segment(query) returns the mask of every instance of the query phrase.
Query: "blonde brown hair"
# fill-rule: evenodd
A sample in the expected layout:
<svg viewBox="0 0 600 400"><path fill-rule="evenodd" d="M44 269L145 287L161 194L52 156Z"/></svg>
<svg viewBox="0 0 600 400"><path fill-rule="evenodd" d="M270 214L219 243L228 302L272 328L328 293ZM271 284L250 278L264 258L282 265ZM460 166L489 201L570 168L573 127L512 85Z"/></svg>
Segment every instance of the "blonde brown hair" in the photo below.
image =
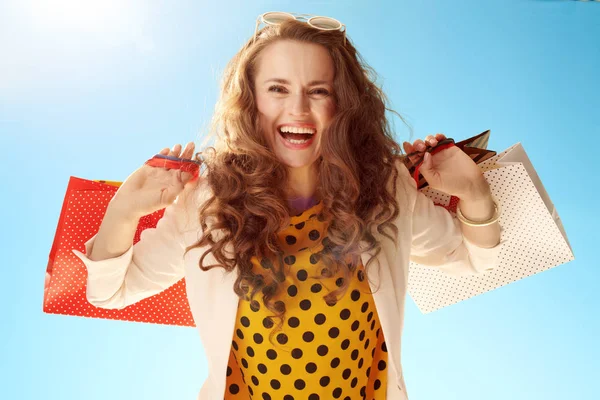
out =
<svg viewBox="0 0 600 400"><path fill-rule="evenodd" d="M260 128L254 93L254 83L258 56L269 45L281 39L323 45L328 51L335 67L334 90L336 113L321 137L321 156L317 162L319 173L317 195L323 203L321 218L329 222L326 245L319 257L324 265L323 276L332 276L340 271L345 274L344 285L324 296L329 305L347 291L349 279L360 262L360 252L374 250L377 255L381 247L371 232L375 229L393 241L397 235L397 227L393 223L400 211L393 192L389 190L389 181L396 182L397 174L395 163L402 155L400 147L394 140L385 113L388 108L386 95L374 84L376 73L366 64L349 39L344 46L343 32L317 30L304 23L292 20L277 26L267 26L260 31L254 44L251 38L231 60L224 71L221 90L211 125L211 132L216 135L215 146L202 152L208 183L212 191L211 198L198 210L204 237L190 248L210 246L198 262L204 271L220 266L229 272L239 269L233 290L240 298L255 301L255 296L262 293L264 305L280 319L279 328L285 320L285 304L273 300L285 278L283 254L277 239L277 232L289 225L290 211L282 182L287 182L287 169L276 158ZM265 270L266 276L252 272L252 257L272 259L272 267ZM212 253L219 264L203 265L207 253ZM369 246L359 249L361 239Z"/></svg>

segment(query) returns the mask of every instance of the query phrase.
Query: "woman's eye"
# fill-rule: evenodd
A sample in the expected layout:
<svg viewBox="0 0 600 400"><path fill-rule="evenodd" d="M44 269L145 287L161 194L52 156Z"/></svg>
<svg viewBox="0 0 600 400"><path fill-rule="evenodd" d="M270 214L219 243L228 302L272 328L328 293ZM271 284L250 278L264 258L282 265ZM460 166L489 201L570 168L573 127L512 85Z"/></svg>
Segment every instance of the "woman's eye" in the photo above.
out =
<svg viewBox="0 0 600 400"><path fill-rule="evenodd" d="M312 94L316 94L322 96L328 96L330 94L328 90L321 88L317 89L316 89L311 92Z"/></svg>
<svg viewBox="0 0 600 400"><path fill-rule="evenodd" d="M278 93L283 93L285 90L286 89L280 86L272 86L269 88L269 92L270 91Z"/></svg>

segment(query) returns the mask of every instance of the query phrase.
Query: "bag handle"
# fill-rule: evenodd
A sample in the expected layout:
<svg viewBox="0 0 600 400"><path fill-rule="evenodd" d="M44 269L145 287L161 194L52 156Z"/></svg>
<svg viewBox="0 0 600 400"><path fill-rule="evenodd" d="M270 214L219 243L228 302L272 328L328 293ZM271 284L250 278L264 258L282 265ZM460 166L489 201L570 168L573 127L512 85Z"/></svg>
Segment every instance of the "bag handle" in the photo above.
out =
<svg viewBox="0 0 600 400"><path fill-rule="evenodd" d="M199 170L202 163L198 161L194 160L180 158L166 155L156 154L150 159L145 162L145 165L149 165L155 167L160 167L170 169L177 169L192 174L193 177L191 181L197 179L199 175Z"/></svg>

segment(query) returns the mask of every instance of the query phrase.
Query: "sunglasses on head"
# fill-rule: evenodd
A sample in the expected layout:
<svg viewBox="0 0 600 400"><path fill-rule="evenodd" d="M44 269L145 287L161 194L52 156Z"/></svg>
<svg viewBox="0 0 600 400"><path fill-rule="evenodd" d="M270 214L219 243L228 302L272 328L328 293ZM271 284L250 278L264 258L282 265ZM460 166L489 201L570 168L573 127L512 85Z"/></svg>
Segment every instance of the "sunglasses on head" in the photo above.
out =
<svg viewBox="0 0 600 400"><path fill-rule="evenodd" d="M341 30L344 34L344 46L346 43L346 32L345 25L333 18L324 16L316 16L308 14L303 14L283 12L266 12L258 17L256 22L255 31L253 39L253 43L255 42L258 30L259 24L272 25L278 25L285 21L294 19L306 23L316 29L329 31L334 30Z"/></svg>

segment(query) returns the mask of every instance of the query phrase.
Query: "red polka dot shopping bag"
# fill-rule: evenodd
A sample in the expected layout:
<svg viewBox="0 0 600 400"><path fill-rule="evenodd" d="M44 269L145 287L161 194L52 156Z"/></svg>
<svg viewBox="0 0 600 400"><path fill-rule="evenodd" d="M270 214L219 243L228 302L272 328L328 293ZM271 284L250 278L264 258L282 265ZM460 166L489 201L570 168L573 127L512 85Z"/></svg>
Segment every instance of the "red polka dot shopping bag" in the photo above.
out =
<svg viewBox="0 0 600 400"><path fill-rule="evenodd" d="M95 181L71 177L66 192L53 244L50 252L45 281L43 311L47 313L129 321L186 326L195 326L188 304L185 291L185 283L183 279L173 286L163 292L120 310L101 309L90 304L85 297L87 273L85 265L72 251L73 249L85 252L84 243L97 233L108 205L121 183L110 181ZM146 229L156 227L158 221L164 213L164 209L141 218L134 239L134 243L139 242L141 232Z"/></svg>

